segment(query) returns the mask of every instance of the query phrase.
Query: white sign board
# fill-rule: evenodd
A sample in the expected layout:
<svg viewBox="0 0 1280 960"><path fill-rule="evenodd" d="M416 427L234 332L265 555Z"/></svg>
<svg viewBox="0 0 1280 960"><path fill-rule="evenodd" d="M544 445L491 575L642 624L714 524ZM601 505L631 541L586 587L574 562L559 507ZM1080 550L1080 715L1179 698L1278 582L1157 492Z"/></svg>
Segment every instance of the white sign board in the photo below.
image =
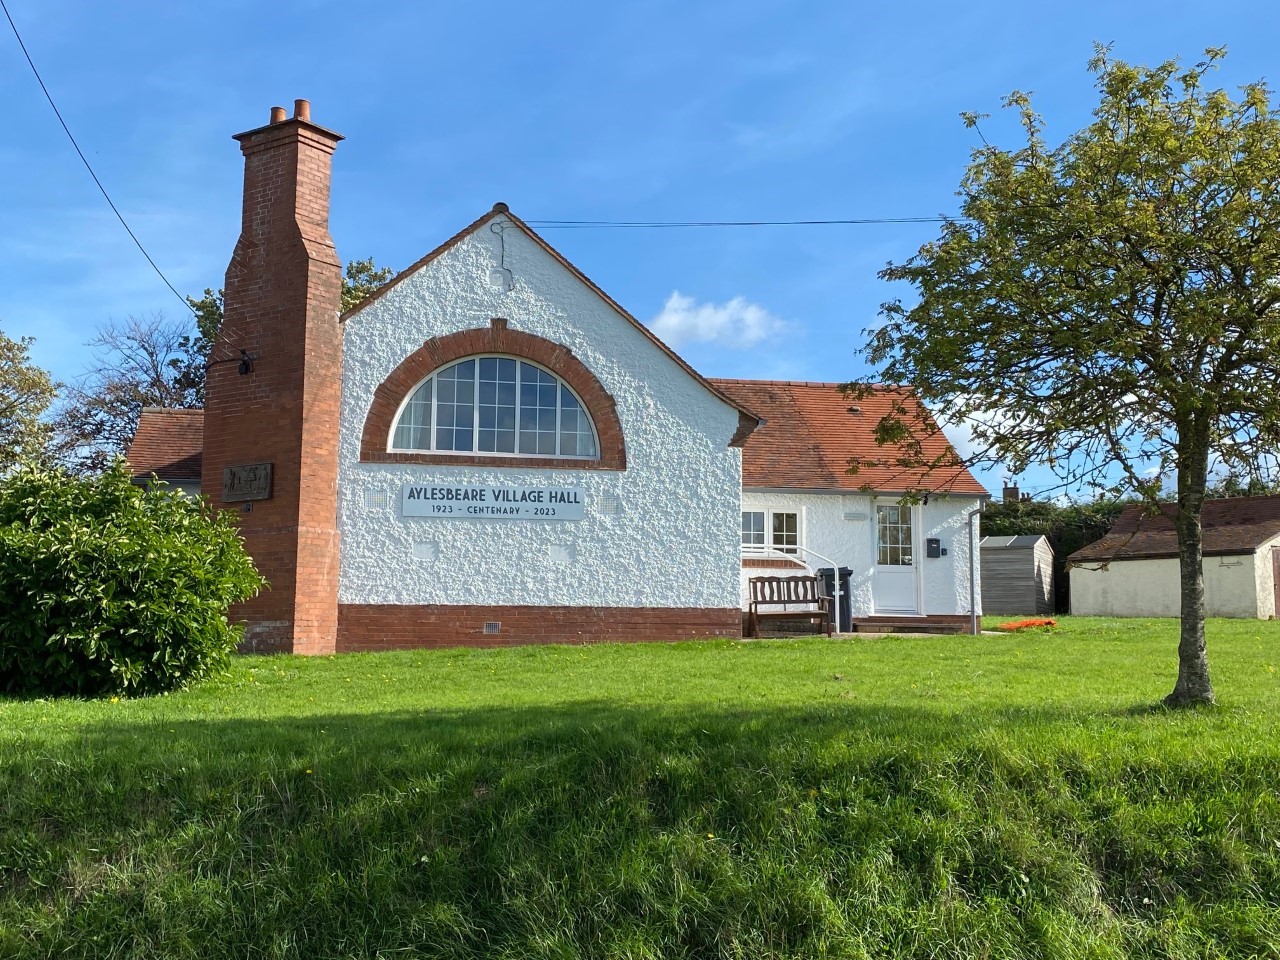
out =
<svg viewBox="0 0 1280 960"><path fill-rule="evenodd" d="M401 499L402 515L459 519L580 520L584 518L584 498L581 490L574 488L477 485L460 486L433 484L403 484Z"/></svg>

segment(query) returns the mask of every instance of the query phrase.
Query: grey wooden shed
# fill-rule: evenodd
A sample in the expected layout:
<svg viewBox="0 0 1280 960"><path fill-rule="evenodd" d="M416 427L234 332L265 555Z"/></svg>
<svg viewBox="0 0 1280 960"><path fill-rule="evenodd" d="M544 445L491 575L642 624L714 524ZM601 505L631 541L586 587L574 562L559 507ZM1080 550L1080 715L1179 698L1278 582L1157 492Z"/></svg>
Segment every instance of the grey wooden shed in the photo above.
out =
<svg viewBox="0 0 1280 960"><path fill-rule="evenodd" d="M982 538L980 545L982 609L984 614L1036 616L1054 614L1054 555L1048 540L1044 535L1022 535L1018 536L990 536Z"/></svg>

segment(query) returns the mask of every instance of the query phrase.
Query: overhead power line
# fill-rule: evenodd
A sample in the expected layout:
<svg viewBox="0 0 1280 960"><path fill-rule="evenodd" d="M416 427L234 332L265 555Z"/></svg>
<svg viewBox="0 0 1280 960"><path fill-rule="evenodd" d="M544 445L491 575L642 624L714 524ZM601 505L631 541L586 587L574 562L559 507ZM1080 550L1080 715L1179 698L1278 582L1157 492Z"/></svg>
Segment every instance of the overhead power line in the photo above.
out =
<svg viewBox="0 0 1280 960"><path fill-rule="evenodd" d="M802 226L897 224L936 223L966 219L961 217L927 216L919 217L851 218L847 219L795 220L693 221L651 221L557 220L528 220L529 225L549 229L660 229L683 228Z"/></svg>
<svg viewBox="0 0 1280 960"><path fill-rule="evenodd" d="M74 137L50 93L25 44L4 0L0 0L0 6L39 85L61 126L83 164L109 206L134 243L158 276L182 304L184 309L191 311L190 304L176 289L164 274L133 231L113 201Z"/></svg>

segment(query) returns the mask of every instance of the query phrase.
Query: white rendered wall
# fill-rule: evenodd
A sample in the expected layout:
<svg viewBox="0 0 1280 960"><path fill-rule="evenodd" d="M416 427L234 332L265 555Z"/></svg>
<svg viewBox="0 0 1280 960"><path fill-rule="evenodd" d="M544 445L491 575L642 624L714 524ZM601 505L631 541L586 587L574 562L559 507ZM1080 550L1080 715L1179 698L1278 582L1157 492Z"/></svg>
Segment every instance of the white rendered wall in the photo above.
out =
<svg viewBox="0 0 1280 960"><path fill-rule="evenodd" d="M499 264L499 238L486 224L345 322L339 477L339 525L342 549L339 600L351 604L460 604L731 608L737 606L741 454L728 444L738 425L738 412L716 397L516 227L505 230L505 259L516 286L509 292L490 284L490 271ZM397 365L429 338L487 325L492 317L508 318L509 327L567 345L614 397L626 444L627 468L624 472L492 467L359 463L360 436L375 390ZM561 485L585 491L586 518L580 521L456 520L400 516L400 489L406 483ZM610 498L617 502L618 513L608 513Z"/></svg>
<svg viewBox="0 0 1280 960"><path fill-rule="evenodd" d="M1093 616L1176 617L1180 615L1180 587L1179 566L1177 558L1114 561L1103 570L1092 566L1072 567L1070 571L1071 611L1073 615ZM1252 555L1205 558L1203 562L1206 616L1250 619L1269 614L1259 608L1262 597L1270 598L1270 575L1265 576L1269 592L1260 594L1259 586L1264 577L1254 560L1262 560L1270 567L1269 551L1256 558Z"/></svg>
<svg viewBox="0 0 1280 960"><path fill-rule="evenodd" d="M741 510L795 512L800 514L800 544L851 569L850 586L852 617L873 616L872 579L875 563L875 503L897 504L898 498L886 495L877 501L866 494L799 493L744 489ZM929 504L915 507L916 531L916 567L922 603L920 613L928 615L956 615L969 613L968 514L979 507L978 498L950 497L931 497ZM742 568L740 595L745 610L748 591L747 582L751 576L774 575L772 571ZM948 556L931 559L925 557L924 539L938 537ZM815 569L829 564L802 553L798 558ZM980 570L975 570L978 608L981 613ZM845 513L861 514L865 520L844 520ZM980 530L975 520L975 538L980 540Z"/></svg>

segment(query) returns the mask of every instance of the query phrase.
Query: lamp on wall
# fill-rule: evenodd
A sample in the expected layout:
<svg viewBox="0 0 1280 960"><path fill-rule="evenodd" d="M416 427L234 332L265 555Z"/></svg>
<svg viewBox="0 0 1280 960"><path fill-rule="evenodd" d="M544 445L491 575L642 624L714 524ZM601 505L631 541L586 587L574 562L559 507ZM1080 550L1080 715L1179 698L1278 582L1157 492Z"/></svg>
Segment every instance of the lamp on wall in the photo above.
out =
<svg viewBox="0 0 1280 960"><path fill-rule="evenodd" d="M240 359L238 369L239 374L243 376L253 372L254 368L253 360L243 347L240 351Z"/></svg>

